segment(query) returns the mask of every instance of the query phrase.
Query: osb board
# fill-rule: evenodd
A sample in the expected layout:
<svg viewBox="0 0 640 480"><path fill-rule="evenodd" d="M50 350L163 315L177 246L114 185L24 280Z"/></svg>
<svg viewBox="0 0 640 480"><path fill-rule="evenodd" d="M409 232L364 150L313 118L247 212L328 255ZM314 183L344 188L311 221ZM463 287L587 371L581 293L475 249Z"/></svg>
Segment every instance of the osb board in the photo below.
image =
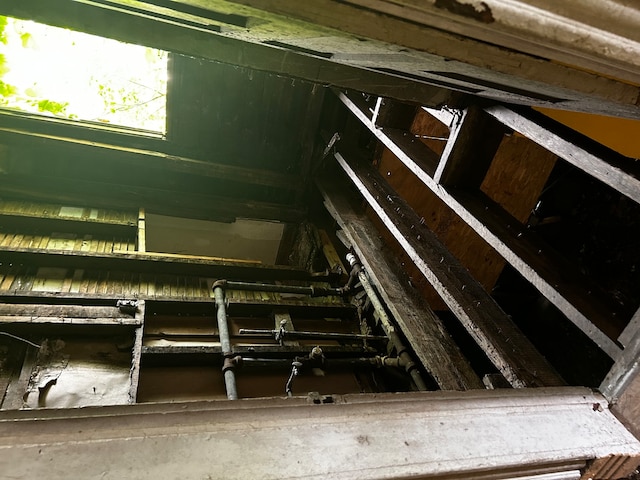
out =
<svg viewBox="0 0 640 480"><path fill-rule="evenodd" d="M379 170L392 186L424 220L425 223L484 287L491 290L504 264L502 258L479 236L432 192L415 177L389 150L384 149L379 166ZM401 261L409 276L413 285L423 294L432 308L436 310L446 309L445 305L423 276L401 249L386 230L382 231L384 240L400 255ZM375 222L381 226L376 217Z"/></svg>
<svg viewBox="0 0 640 480"><path fill-rule="evenodd" d="M441 156L450 133L449 128L440 121L425 111L420 108L417 113L411 126L410 132L415 135L419 135L422 142L439 155Z"/></svg>
<svg viewBox="0 0 640 480"><path fill-rule="evenodd" d="M425 223L483 286L487 291L491 291L505 264L504 260L488 244L406 168L386 147L379 162L379 171L396 191L408 202ZM482 191L501 205L519 221L525 223L546 182L555 162L555 156L524 138L512 135L505 137L481 187ZM425 297L433 309L446 309L444 303L409 259L388 232L380 228L386 241L398 254L413 284ZM423 118L412 127L421 126L428 129L425 134L431 135L438 126L431 121L439 122L429 115L431 119L418 115Z"/></svg>
<svg viewBox="0 0 640 480"><path fill-rule="evenodd" d="M481 190L499 204L520 222L526 223L532 210L537 202L557 159L555 155L524 137L516 134L504 137L492 164L481 186Z"/></svg>

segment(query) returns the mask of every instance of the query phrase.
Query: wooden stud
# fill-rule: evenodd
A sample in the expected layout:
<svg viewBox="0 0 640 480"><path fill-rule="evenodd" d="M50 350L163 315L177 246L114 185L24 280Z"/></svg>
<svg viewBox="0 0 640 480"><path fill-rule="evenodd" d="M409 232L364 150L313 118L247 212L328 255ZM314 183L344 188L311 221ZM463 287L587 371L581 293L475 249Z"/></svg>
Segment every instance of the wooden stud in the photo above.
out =
<svg viewBox="0 0 640 480"><path fill-rule="evenodd" d="M441 389L452 390L481 389L483 385L478 376L474 373L466 359L452 340L441 321L426 303L410 288L397 267L397 260L384 248L380 239L375 236L375 228L369 219L354 212L344 196L335 185L335 181L318 180L327 210L340 226L348 244L354 248L388 308L425 369L433 378Z"/></svg>
<svg viewBox="0 0 640 480"><path fill-rule="evenodd" d="M526 232L511 227L508 220L509 215L497 208L489 201L478 201L478 195L470 195L464 192L453 194L432 179L429 168L431 162L406 151L383 131L375 127L362 111L343 93L338 93L340 100L423 184L433 192L467 224L474 230L527 280L534 286L570 320L612 358L617 358L621 351L620 347L604 332L593 323L591 319L599 316L599 312L606 312L606 307L600 304L598 299L590 298L569 282L563 281L567 272L558 271L544 258L550 255L549 249L533 238L527 241L523 240ZM488 216L499 216L494 221L488 222ZM514 219L513 224L518 224Z"/></svg>
<svg viewBox="0 0 640 480"><path fill-rule="evenodd" d="M146 235L145 214L145 210L142 206L139 210L138 220L137 239L137 251L142 253L146 252Z"/></svg>
<svg viewBox="0 0 640 480"><path fill-rule="evenodd" d="M551 366L482 287L426 226L422 225L418 216L384 181L374 170L350 166L340 154L336 153L335 158L348 177L422 273L497 368L514 387L549 386L563 385L564 382Z"/></svg>
<svg viewBox="0 0 640 480"><path fill-rule="evenodd" d="M445 185L476 189L480 187L502 140L505 132L505 127L477 107L473 106L462 111L461 115L456 117L451 127L451 132L433 178L435 182Z"/></svg>

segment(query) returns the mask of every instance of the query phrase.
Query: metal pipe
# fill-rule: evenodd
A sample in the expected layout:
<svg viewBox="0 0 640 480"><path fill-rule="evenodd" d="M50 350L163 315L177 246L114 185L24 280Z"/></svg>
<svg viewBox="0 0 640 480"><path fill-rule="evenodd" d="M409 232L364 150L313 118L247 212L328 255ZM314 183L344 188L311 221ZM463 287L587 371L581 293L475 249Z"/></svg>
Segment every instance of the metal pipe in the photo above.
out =
<svg viewBox="0 0 640 480"><path fill-rule="evenodd" d="M291 338L308 338L319 339L342 340L387 340L387 336L380 336L359 334L324 332L298 331L284 331L280 330L258 329L239 329L239 334L243 335L265 335L272 336L279 335Z"/></svg>
<svg viewBox="0 0 640 480"><path fill-rule="evenodd" d="M330 288L313 286L280 285L261 283L255 283L220 280L215 283L232 290L256 291L282 293L300 294L307 295L314 297L335 295L338 296L342 295L342 290L338 288Z"/></svg>
<svg viewBox="0 0 640 480"><path fill-rule="evenodd" d="M218 329L221 347L225 359L233 357L227 321L226 307L224 297L224 289L215 283L213 289L215 302L217 309L217 317ZM236 400L238 399L233 362L226 362L223 366L223 373L228 400Z"/></svg>
<svg viewBox="0 0 640 480"><path fill-rule="evenodd" d="M357 275L358 278L379 318L380 323L382 327L389 339L396 348L398 357L414 382L418 390L423 391L427 390L426 384L422 378L416 364L410 356L406 347L396 331L374 289L357 257L353 253L348 253L346 258L352 268L351 276Z"/></svg>

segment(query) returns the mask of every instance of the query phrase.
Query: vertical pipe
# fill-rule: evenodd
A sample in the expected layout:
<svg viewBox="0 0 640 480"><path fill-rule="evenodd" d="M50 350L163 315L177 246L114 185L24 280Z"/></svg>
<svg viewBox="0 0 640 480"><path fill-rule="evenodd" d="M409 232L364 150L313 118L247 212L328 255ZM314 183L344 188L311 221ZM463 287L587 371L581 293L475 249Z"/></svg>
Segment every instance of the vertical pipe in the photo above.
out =
<svg viewBox="0 0 640 480"><path fill-rule="evenodd" d="M426 384L422 378L417 367L395 329L367 276L364 270L357 259L354 254L347 254L347 260L351 266L357 273L359 279L374 309L377 313L379 317L381 325L387 336L396 349L398 357L403 361L405 368L411 377L418 390L423 391L427 390Z"/></svg>
<svg viewBox="0 0 640 480"><path fill-rule="evenodd" d="M214 286L214 297L217 310L217 320L219 336L223 355L227 358L231 356L232 352L227 321L226 307L224 300L224 292L221 286ZM237 400L238 398L234 370L231 368L223 368L223 373L228 400Z"/></svg>

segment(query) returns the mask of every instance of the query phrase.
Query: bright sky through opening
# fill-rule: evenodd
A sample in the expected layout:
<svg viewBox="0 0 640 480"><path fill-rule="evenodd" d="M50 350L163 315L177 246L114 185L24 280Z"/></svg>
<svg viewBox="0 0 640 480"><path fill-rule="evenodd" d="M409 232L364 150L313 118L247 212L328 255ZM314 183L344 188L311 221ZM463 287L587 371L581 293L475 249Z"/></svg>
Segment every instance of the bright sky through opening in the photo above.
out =
<svg viewBox="0 0 640 480"><path fill-rule="evenodd" d="M4 30L5 43L0 43L0 55L4 55L4 66L0 65L0 80L16 89L9 95L0 96L0 105L25 111L125 126L165 133L166 127L167 52L32 22L8 18ZM59 112L57 108L43 109L43 100L64 106Z"/></svg>

